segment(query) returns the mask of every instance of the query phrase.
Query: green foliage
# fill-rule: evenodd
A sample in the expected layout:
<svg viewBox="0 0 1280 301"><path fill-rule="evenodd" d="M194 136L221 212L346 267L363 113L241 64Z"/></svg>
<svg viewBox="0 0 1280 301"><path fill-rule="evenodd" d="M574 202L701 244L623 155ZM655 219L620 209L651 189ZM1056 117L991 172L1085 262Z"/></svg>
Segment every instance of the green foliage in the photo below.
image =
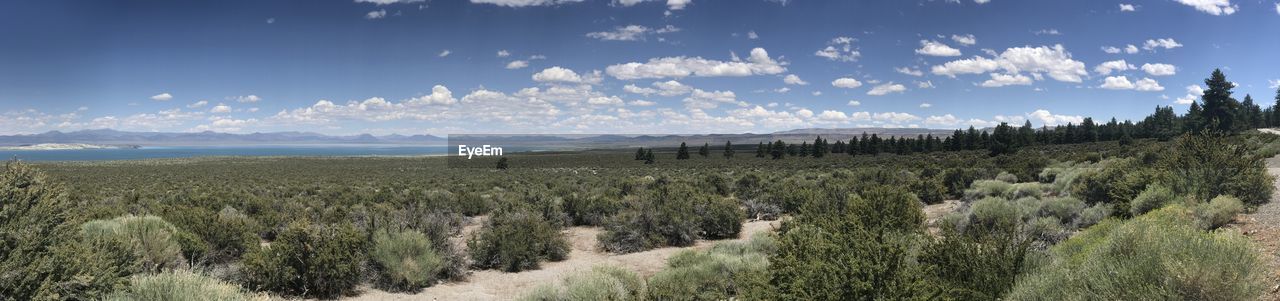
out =
<svg viewBox="0 0 1280 301"><path fill-rule="evenodd" d="M1243 211L1243 203L1238 199L1234 197L1225 195L1216 197L1209 202L1200 204L1193 208L1193 214L1195 217L1196 223L1201 229L1212 230L1221 227L1234 220L1235 216Z"/></svg>
<svg viewBox="0 0 1280 301"><path fill-rule="evenodd" d="M176 271L142 276L136 276L131 279L128 287L110 295L104 300L121 301L171 301L223 300L234 301L269 300L266 296L250 294L245 292L238 286L209 277L193 273L189 271Z"/></svg>
<svg viewBox="0 0 1280 301"><path fill-rule="evenodd" d="M653 300L727 300L737 297L741 297L750 286L758 284L754 280L766 278L767 256L776 250L776 241L765 232L754 236L748 242L723 242L717 244L709 251L686 250L676 254L668 259L668 267L649 278L648 299Z"/></svg>
<svg viewBox="0 0 1280 301"><path fill-rule="evenodd" d="M1229 195L1237 197L1247 205L1255 206L1269 201L1274 188L1274 178L1266 172L1262 159L1257 157L1242 143L1235 141L1238 137L1184 135L1173 142L1172 146L1159 160L1157 164L1168 174L1168 185L1178 195L1190 195L1202 201L1221 195Z"/></svg>
<svg viewBox="0 0 1280 301"><path fill-rule="evenodd" d="M426 236L419 232L411 230L395 231L380 230L375 233L373 239L373 245L369 255L371 262L379 268L384 285L395 289L411 291L433 284L439 277L445 263L443 258L434 248L431 242Z"/></svg>
<svg viewBox="0 0 1280 301"><path fill-rule="evenodd" d="M606 195L593 191L588 192L572 192L564 197L563 205L565 213L569 216L573 225L582 225L593 226L602 225L607 218L617 213L623 206L622 200L616 197Z"/></svg>
<svg viewBox="0 0 1280 301"><path fill-rule="evenodd" d="M1016 278L1021 271L1030 248L1030 240L1019 233L1014 226L985 232L947 232L940 238L923 248L919 257L919 262L926 267L926 277L946 298L954 300L997 300L1013 287Z"/></svg>
<svg viewBox="0 0 1280 301"><path fill-rule="evenodd" d="M1130 213L1134 216L1140 215L1149 211L1157 209L1173 202L1176 197L1172 190L1162 185L1150 185L1131 201Z"/></svg>
<svg viewBox="0 0 1280 301"><path fill-rule="evenodd" d="M292 222L276 236L276 240L246 254L243 262L247 284L252 288L259 290L266 290L289 295L320 298L334 298L349 292L359 283L368 243L363 236L349 224L328 225L314 224L307 221Z"/></svg>
<svg viewBox="0 0 1280 301"><path fill-rule="evenodd" d="M1193 226L1187 209L1175 204L1127 221L1111 220L1092 227L1051 249L1048 263L1021 277L1006 299L1017 300L1254 300L1262 291L1264 273L1258 256L1246 237L1231 231L1205 232Z"/></svg>
<svg viewBox="0 0 1280 301"><path fill-rule="evenodd" d="M600 234L599 240L602 248L611 252L625 253L641 251L663 246L689 246L698 238L716 239L737 237L745 214L736 200L699 193L697 189L685 182L675 182L667 178L660 178L628 202L626 208L608 220L605 225L605 232Z"/></svg>
<svg viewBox="0 0 1280 301"><path fill-rule="evenodd" d="M707 197L700 202L695 209L700 219L700 228L701 232L700 237L708 239L715 239L736 238L741 230L742 226L742 222L745 218L745 213L740 207L739 202L732 198L712 197Z"/></svg>
<svg viewBox="0 0 1280 301"><path fill-rule="evenodd" d="M62 186L52 183L44 173L28 165L13 160L4 164L0 177L0 272L0 296L20 300L59 296L69 298L93 298L89 296L66 295L52 290L59 283L74 281L80 271L73 269L62 269L58 267L61 263L53 254L52 250L65 243L65 239L73 236L77 222L73 203L68 197ZM49 273L48 269L58 269L60 273ZM67 246L63 249L74 249L74 246Z"/></svg>
<svg viewBox="0 0 1280 301"><path fill-rule="evenodd" d="M564 279L562 287L551 285L540 286L533 291L519 299L531 301L634 301L645 300L645 282L633 272L612 266L595 266L591 270L578 274L572 275Z"/></svg>
<svg viewBox="0 0 1280 301"><path fill-rule="evenodd" d="M538 268L542 260L558 261L565 259L569 252L569 246L558 226L547 221L542 215L527 211L513 211L494 214L486 224L467 242L474 267L485 269L497 269L509 272L515 272Z"/></svg>
<svg viewBox="0 0 1280 301"><path fill-rule="evenodd" d="M146 216L124 216L109 220L96 220L85 223L81 228L81 234L90 240L99 239L118 239L127 243L140 257L141 272L156 272L181 266L183 262L181 245L178 236L178 229L158 216Z"/></svg>

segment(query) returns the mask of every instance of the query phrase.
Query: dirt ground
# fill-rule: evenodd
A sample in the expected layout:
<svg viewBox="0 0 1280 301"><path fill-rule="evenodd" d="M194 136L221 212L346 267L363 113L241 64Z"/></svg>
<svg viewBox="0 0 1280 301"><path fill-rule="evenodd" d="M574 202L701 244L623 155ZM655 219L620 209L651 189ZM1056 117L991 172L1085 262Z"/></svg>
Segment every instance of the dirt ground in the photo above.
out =
<svg viewBox="0 0 1280 301"><path fill-rule="evenodd" d="M346 300L507 300L514 299L540 285L558 281L574 273L588 270L597 265L610 265L628 269L636 272L645 277L651 276L665 267L667 258L684 249L705 249L719 241L698 241L694 246L681 248L672 247L627 254L612 254L598 250L596 237L603 230L595 227L572 227L565 230L572 249L567 260L543 263L540 269L515 273L508 273L490 270L474 271L466 281L445 283L429 287L416 294L404 294L387 292L369 287L361 287L363 291L360 295ZM743 240L760 231L774 231L779 225L779 221L750 221L745 223L738 239ZM463 228L463 236L471 235L485 219L476 217ZM455 242L466 241L461 236Z"/></svg>

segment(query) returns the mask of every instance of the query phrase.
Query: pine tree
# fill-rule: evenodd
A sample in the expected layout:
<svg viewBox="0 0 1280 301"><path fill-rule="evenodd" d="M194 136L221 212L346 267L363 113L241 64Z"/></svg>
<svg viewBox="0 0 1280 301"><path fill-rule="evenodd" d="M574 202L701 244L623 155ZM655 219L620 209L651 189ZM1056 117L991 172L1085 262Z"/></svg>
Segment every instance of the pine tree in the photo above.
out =
<svg viewBox="0 0 1280 301"><path fill-rule="evenodd" d="M776 140L778 141L774 142L770 148L770 152L771 158L775 160L783 158L787 149L787 145L781 140Z"/></svg>
<svg viewBox="0 0 1280 301"><path fill-rule="evenodd" d="M645 156L645 160L644 164L654 164L656 159L652 151L652 149L648 149L646 152Z"/></svg>
<svg viewBox="0 0 1280 301"><path fill-rule="evenodd" d="M755 157L760 158L761 158L765 157L767 150L763 142L759 142L757 148Z"/></svg>
<svg viewBox="0 0 1280 301"><path fill-rule="evenodd" d="M677 151L677 154L676 159L678 160L682 160L689 159L689 152L686 143L682 142Z"/></svg>
<svg viewBox="0 0 1280 301"><path fill-rule="evenodd" d="M799 156L801 157L805 157L809 155L810 149L809 145L808 145L807 141L803 142L799 149Z"/></svg>
<svg viewBox="0 0 1280 301"><path fill-rule="evenodd" d="M1208 89L1205 89L1201 98L1203 102L1203 128L1209 131L1217 133L1230 133L1237 129L1235 112L1237 112L1239 105L1231 96L1234 84L1226 80L1225 76L1219 69L1215 69L1211 76L1204 81Z"/></svg>
<svg viewBox="0 0 1280 301"><path fill-rule="evenodd" d="M731 141L726 141L725 147L724 148L724 152L723 156L726 158L732 158L734 155L735 151L734 151L732 146Z"/></svg>
<svg viewBox="0 0 1280 301"><path fill-rule="evenodd" d="M645 157L645 150L643 147L639 147L635 155L635 160L643 160Z"/></svg>
<svg viewBox="0 0 1280 301"><path fill-rule="evenodd" d="M496 164L496 168L500 170L504 170L508 169L509 165L508 159L507 157L503 157L498 160Z"/></svg>
<svg viewBox="0 0 1280 301"><path fill-rule="evenodd" d="M820 136L815 139L813 148L812 153L813 158L821 158L825 155L827 147L825 142Z"/></svg>
<svg viewBox="0 0 1280 301"><path fill-rule="evenodd" d="M698 154L704 158L708 157L710 152L709 147L709 143L704 143L704 145L699 149Z"/></svg>

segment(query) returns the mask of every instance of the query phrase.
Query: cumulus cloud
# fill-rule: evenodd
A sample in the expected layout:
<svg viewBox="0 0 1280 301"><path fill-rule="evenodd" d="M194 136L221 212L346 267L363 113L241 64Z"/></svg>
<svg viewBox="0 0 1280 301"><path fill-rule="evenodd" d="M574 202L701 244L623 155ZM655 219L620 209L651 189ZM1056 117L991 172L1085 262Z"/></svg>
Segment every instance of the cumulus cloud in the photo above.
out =
<svg viewBox="0 0 1280 301"><path fill-rule="evenodd" d="M219 104L211 108L209 112L214 113L229 113L233 110L231 107L221 103L219 103Z"/></svg>
<svg viewBox="0 0 1280 301"><path fill-rule="evenodd" d="M528 61L522 60L516 60L508 63L505 67L507 69L515 70L516 69L520 69L528 67Z"/></svg>
<svg viewBox="0 0 1280 301"><path fill-rule="evenodd" d="M952 35L951 40L961 45L967 46L971 46L977 44L976 37L972 34L968 34L964 35Z"/></svg>
<svg viewBox="0 0 1280 301"><path fill-rule="evenodd" d="M627 105L634 106L653 106L657 104L658 103L650 101L644 100L633 100L635 101L628 102Z"/></svg>
<svg viewBox="0 0 1280 301"><path fill-rule="evenodd" d="M1102 75L1108 75L1115 71L1124 71L1138 69L1133 65L1128 63L1124 60L1114 60L1105 62L1098 65L1094 68L1095 72Z"/></svg>
<svg viewBox="0 0 1280 301"><path fill-rule="evenodd" d="M821 57L826 58L833 61L850 62L856 61L860 56L860 51L852 44L857 40L850 37L836 37L827 43L828 46L815 52L815 55Z"/></svg>
<svg viewBox="0 0 1280 301"><path fill-rule="evenodd" d="M380 9L382 10L377 10L368 12L365 16L366 19L379 19L384 18L387 14L386 10L384 9Z"/></svg>
<svg viewBox="0 0 1280 301"><path fill-rule="evenodd" d="M624 91L634 94L646 95L646 96L654 94L667 97L688 94L695 90L690 86L686 85L674 80L659 82L655 82L650 85L654 88L642 87L631 84L624 86Z"/></svg>
<svg viewBox="0 0 1280 301"><path fill-rule="evenodd" d="M855 79L851 78L839 78L832 81L831 84L832 86L840 88L845 88L850 89L859 87L863 85L863 83Z"/></svg>
<svg viewBox="0 0 1280 301"><path fill-rule="evenodd" d="M932 104L928 103L922 103L918 106L921 108L931 108L932 106Z"/></svg>
<svg viewBox="0 0 1280 301"><path fill-rule="evenodd" d="M784 77L784 83L790 85L808 85L809 83L801 79L801 78L794 74L790 74Z"/></svg>
<svg viewBox="0 0 1280 301"><path fill-rule="evenodd" d="M606 68L606 73L618 79L625 80L652 78L681 78L690 76L705 77L714 77L764 75L780 74L786 71L785 63L777 61L769 57L768 52L762 48L754 48L746 60L735 59L729 62L705 59L700 57L674 57L654 58L645 63L633 62L624 64L612 65Z"/></svg>
<svg viewBox="0 0 1280 301"><path fill-rule="evenodd" d="M1132 90L1148 92L1163 91L1164 87L1160 86L1158 82L1150 78L1144 78L1135 82L1131 82L1124 76L1112 76L1104 79L1104 83L1099 88L1114 90Z"/></svg>
<svg viewBox="0 0 1280 301"><path fill-rule="evenodd" d="M922 71L918 69L914 69L907 67L898 67L894 70L899 73L910 75L920 77L918 76L923 76L923 71Z"/></svg>
<svg viewBox="0 0 1280 301"><path fill-rule="evenodd" d="M548 83L562 83L585 84L598 84L602 78L599 71L595 71L592 73L580 75L572 70L558 66L554 66L539 72L532 75L532 79L537 82Z"/></svg>
<svg viewBox="0 0 1280 301"><path fill-rule="evenodd" d="M1156 63L1158 64L1144 64L1141 68L1143 71L1153 76L1168 76L1176 74L1176 66L1169 64Z"/></svg>
<svg viewBox="0 0 1280 301"><path fill-rule="evenodd" d="M890 83L883 84L875 87L868 91L866 95L877 96L881 96L886 95L892 93L901 93L907 90L905 86L903 85L890 82Z"/></svg>
<svg viewBox="0 0 1280 301"><path fill-rule="evenodd" d="M498 56L496 57L508 57L511 55L509 51L505 50L499 50L496 55Z"/></svg>
<svg viewBox="0 0 1280 301"><path fill-rule="evenodd" d="M1230 0L1174 0L1182 4L1194 7L1198 10L1215 16L1224 15L1229 15L1234 14L1238 9L1238 5L1231 4Z"/></svg>
<svg viewBox="0 0 1280 301"><path fill-rule="evenodd" d="M944 57L957 56L961 55L960 50L951 47L940 42L929 40L920 40L921 48L914 51L918 54L930 56L942 56Z"/></svg>
<svg viewBox="0 0 1280 301"><path fill-rule="evenodd" d="M1174 102L1175 104L1184 105L1189 105L1193 103L1200 98L1203 94L1203 88L1197 85L1190 85L1185 87L1187 93L1185 96L1177 98Z"/></svg>
<svg viewBox="0 0 1280 301"><path fill-rule="evenodd" d="M1028 119L1040 121L1042 124L1051 126L1054 125L1060 125L1070 123L1078 124L1083 122L1084 117L1077 115L1066 115L1052 114L1049 110L1040 109L1027 114Z"/></svg>
<svg viewBox="0 0 1280 301"><path fill-rule="evenodd" d="M861 102L856 100L851 100L846 104L849 106L860 106L861 104Z"/></svg>
<svg viewBox="0 0 1280 301"><path fill-rule="evenodd" d="M654 29L648 27L637 25L629 25L627 26L617 27L612 31L593 32L585 34L587 37L607 41L641 41L646 40L647 36L653 34L662 34L682 31L681 29L671 25L668 25L662 28Z"/></svg>
<svg viewBox="0 0 1280 301"><path fill-rule="evenodd" d="M446 87L442 85L435 85L432 90L432 93L407 100L407 103L412 104L439 105L451 105L457 103L457 101L453 96L451 91Z"/></svg>
<svg viewBox="0 0 1280 301"><path fill-rule="evenodd" d="M729 91L704 91L700 89L695 89L690 96L684 99L685 106L689 109L712 109L717 107L721 104L732 103L737 103L735 92Z"/></svg>
<svg viewBox="0 0 1280 301"><path fill-rule="evenodd" d="M1158 48L1170 49L1179 48L1185 45L1179 43L1175 40L1171 38L1165 38L1163 39L1150 39L1144 42L1143 49L1147 50L1152 51Z"/></svg>
<svg viewBox="0 0 1280 301"><path fill-rule="evenodd" d="M1001 87L1013 85L1030 85L1033 81L1031 77L1019 74L1010 74L992 73L990 75L991 79L984 81L979 86L991 88L996 87Z"/></svg>
<svg viewBox="0 0 1280 301"><path fill-rule="evenodd" d="M438 57L444 57L448 56L452 53L451 51L446 49L447 50L442 50L438 55Z"/></svg>
<svg viewBox="0 0 1280 301"><path fill-rule="evenodd" d="M1123 3L1118 5L1121 12L1131 12L1136 11L1136 7L1132 4L1125 4Z"/></svg>
<svg viewBox="0 0 1280 301"><path fill-rule="evenodd" d="M208 105L208 101L202 100L201 100L186 106L188 108L199 108Z"/></svg>
<svg viewBox="0 0 1280 301"><path fill-rule="evenodd" d="M752 30L753 31L749 31L747 34L748 39L750 39L754 40L759 38L759 36L756 32Z"/></svg>
<svg viewBox="0 0 1280 301"><path fill-rule="evenodd" d="M933 66L931 72L936 75L944 75L952 77L963 74L979 74L1002 70L1007 74L1016 74L1029 73L1037 78L1041 74L1046 74L1057 81L1078 83L1082 81L1082 77L1088 74L1083 62L1074 60L1061 44L1056 46L1024 47L1009 48L992 59L976 56L971 59L965 59L948 62L942 65Z"/></svg>
<svg viewBox="0 0 1280 301"><path fill-rule="evenodd" d="M174 98L173 97L172 95L168 93L162 93L160 94L151 96L150 99L157 101L168 101Z"/></svg>
<svg viewBox="0 0 1280 301"><path fill-rule="evenodd" d="M1135 82L1135 90L1139 91L1150 92L1163 91L1165 88L1159 85L1159 84L1156 80L1149 78L1144 78Z"/></svg>
<svg viewBox="0 0 1280 301"><path fill-rule="evenodd" d="M262 99L258 96L254 95L248 95L244 96L239 96L235 97L235 101L242 103L255 103L261 100Z"/></svg>

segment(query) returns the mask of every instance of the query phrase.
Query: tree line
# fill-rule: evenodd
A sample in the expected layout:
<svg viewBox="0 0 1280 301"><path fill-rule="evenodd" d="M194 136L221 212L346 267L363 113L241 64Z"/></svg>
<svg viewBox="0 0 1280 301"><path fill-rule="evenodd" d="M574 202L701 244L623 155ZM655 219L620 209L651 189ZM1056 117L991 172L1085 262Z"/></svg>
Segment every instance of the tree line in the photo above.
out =
<svg viewBox="0 0 1280 301"><path fill-rule="evenodd" d="M1182 134L1230 134L1257 128L1280 127L1280 89L1277 90L1274 103L1264 109L1248 94L1240 102L1232 96L1235 84L1227 80L1221 70L1216 69L1205 81L1206 88L1199 101L1194 101L1184 115L1178 115L1171 106L1157 106L1153 113L1136 122L1130 120L1118 121L1115 117L1104 123L1087 116L1077 124L1073 122L1063 125L1035 127L1028 121L1017 127L1004 122L990 129L980 129L970 126L967 130L957 129L949 136L918 135L914 138L892 136L885 138L864 132L861 136L831 143L819 136L811 142L804 141L797 145L780 140L757 143L755 157L777 159L788 157L806 157L821 158L829 154L876 155L881 153L906 154L946 151L987 150L992 156L1010 153L1027 146L1117 141L1122 145L1128 145L1135 139L1157 139L1163 142ZM647 165L654 162L652 150L641 147L636 154L636 160L644 160ZM689 147L683 141L677 150L676 160L690 159ZM734 154L732 143L727 141L722 151L725 158L732 158ZM698 149L699 156L708 157L711 151L708 143Z"/></svg>

